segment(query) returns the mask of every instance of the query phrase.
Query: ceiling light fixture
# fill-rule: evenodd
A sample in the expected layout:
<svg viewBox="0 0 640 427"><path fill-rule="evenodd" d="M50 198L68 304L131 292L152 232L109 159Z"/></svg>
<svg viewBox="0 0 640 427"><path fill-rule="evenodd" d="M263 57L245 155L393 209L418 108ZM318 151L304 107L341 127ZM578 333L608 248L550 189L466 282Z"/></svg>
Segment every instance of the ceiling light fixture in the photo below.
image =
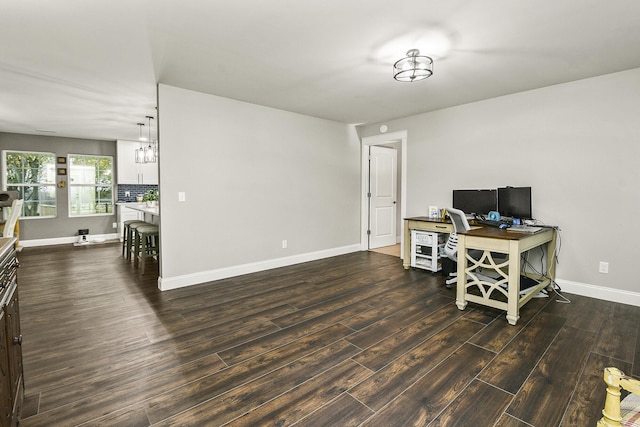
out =
<svg viewBox="0 0 640 427"><path fill-rule="evenodd" d="M143 123L138 123L138 124L140 128L139 137L139 141L147 141L147 137L145 136L143 132L143 128L142 127L146 125Z"/></svg>
<svg viewBox="0 0 640 427"><path fill-rule="evenodd" d="M139 148L135 150L135 162L138 163L145 163L145 157L144 146L141 144ZM143 126L145 126L144 123L136 123L139 127L139 140L142 141L144 140L143 131Z"/></svg>
<svg viewBox="0 0 640 427"><path fill-rule="evenodd" d="M156 150L152 142L151 133L151 120L154 118L151 116L145 116L148 120L149 125L148 126L148 145L144 149L144 163L156 163Z"/></svg>
<svg viewBox="0 0 640 427"><path fill-rule="evenodd" d="M427 56L421 55L419 49L410 49L406 54L407 56L397 61L393 67L393 75L395 80L403 82L410 82L423 80L429 77L433 74L433 59Z"/></svg>

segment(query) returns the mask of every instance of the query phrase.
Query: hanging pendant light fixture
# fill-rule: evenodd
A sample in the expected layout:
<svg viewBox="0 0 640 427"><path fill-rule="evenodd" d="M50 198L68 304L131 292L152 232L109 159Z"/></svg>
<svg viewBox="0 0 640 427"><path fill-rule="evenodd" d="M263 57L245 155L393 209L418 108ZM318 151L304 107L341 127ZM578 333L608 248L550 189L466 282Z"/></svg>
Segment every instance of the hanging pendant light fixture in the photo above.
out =
<svg viewBox="0 0 640 427"><path fill-rule="evenodd" d="M158 156L158 140L157 138L153 140L153 147L154 155L157 162Z"/></svg>
<svg viewBox="0 0 640 427"><path fill-rule="evenodd" d="M427 56L421 55L419 49L412 49L406 52L406 57L399 60L393 65L393 76L397 81L408 82L423 80L429 77L433 74L433 59Z"/></svg>
<svg viewBox="0 0 640 427"><path fill-rule="evenodd" d="M141 143L139 148L135 150L135 162L138 163L145 163L145 158L144 147ZM139 141L143 141L146 139L145 138L143 134L143 129L144 123L138 123L139 129Z"/></svg>
<svg viewBox="0 0 640 427"><path fill-rule="evenodd" d="M148 120L149 125L148 126L148 145L144 149L144 159L145 163L156 163L156 151L152 142L151 133L151 120L154 118L151 116L145 116Z"/></svg>

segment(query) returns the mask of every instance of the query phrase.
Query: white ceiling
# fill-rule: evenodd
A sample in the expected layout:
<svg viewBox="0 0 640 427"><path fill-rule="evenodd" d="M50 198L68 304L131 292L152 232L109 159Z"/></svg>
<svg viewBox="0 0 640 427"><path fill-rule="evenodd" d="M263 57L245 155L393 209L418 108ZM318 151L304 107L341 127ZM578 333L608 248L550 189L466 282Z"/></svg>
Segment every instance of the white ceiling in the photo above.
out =
<svg viewBox="0 0 640 427"><path fill-rule="evenodd" d="M0 131L99 139L137 139L137 123L155 112L157 82L346 123L372 123L560 83L640 67L640 1L626 0L331 0L0 0ZM401 83L392 79L392 64L413 47L435 58L434 76L421 82Z"/></svg>

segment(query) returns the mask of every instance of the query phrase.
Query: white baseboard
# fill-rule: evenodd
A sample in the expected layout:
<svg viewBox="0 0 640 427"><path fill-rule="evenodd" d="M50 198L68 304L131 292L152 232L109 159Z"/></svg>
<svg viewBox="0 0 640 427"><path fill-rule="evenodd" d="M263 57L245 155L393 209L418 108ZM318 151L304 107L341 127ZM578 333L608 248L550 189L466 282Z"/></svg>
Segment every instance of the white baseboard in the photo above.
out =
<svg viewBox="0 0 640 427"><path fill-rule="evenodd" d="M251 273L312 261L359 251L361 250L359 243L354 245L335 248L309 253L302 254L281 258L234 266L173 277L158 277L158 286L161 291L184 287Z"/></svg>
<svg viewBox="0 0 640 427"><path fill-rule="evenodd" d="M559 279L556 279L556 283L561 287L562 291L583 296L619 303L637 306L640 306L640 293L628 291L605 287Z"/></svg>
<svg viewBox="0 0 640 427"><path fill-rule="evenodd" d="M68 237L64 237L43 239L23 240L19 240L19 247L23 248L26 247L31 247L46 246L66 244L73 244L78 242L78 236L72 236ZM93 239L101 239L104 241L113 240L117 240L119 237L117 233L110 234L106 234L96 235L93 234L89 235L89 239L90 243Z"/></svg>
<svg viewBox="0 0 640 427"><path fill-rule="evenodd" d="M302 263L345 254L362 250L360 244L336 248L252 263L167 278L158 277L158 286L160 290L169 290L256 272ZM574 294L629 305L640 306L640 293L576 282L560 279L555 279L563 291ZM19 247L34 247L77 243L78 236L30 240L20 240ZM90 235L90 239L117 240L119 237L117 233L98 235Z"/></svg>

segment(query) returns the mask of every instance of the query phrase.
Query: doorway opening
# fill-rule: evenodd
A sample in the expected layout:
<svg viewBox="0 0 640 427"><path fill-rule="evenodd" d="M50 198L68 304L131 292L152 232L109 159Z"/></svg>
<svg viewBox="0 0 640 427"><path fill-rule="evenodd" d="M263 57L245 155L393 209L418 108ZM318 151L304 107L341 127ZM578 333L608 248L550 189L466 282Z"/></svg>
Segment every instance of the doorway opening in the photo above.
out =
<svg viewBox="0 0 640 427"><path fill-rule="evenodd" d="M402 219L406 214L406 161L407 131L401 131L369 137L362 138L362 167L361 228L361 250L376 249L371 246L371 227L372 221L376 221L384 217L384 209L378 218L374 217L375 212L372 208L372 201L370 166L370 150L372 146L384 146L397 149L397 168L395 177L399 185L397 189L396 199L394 232L396 241L391 246L395 246L399 237L399 244L400 254L403 254L404 238ZM383 233L389 230L383 230Z"/></svg>

